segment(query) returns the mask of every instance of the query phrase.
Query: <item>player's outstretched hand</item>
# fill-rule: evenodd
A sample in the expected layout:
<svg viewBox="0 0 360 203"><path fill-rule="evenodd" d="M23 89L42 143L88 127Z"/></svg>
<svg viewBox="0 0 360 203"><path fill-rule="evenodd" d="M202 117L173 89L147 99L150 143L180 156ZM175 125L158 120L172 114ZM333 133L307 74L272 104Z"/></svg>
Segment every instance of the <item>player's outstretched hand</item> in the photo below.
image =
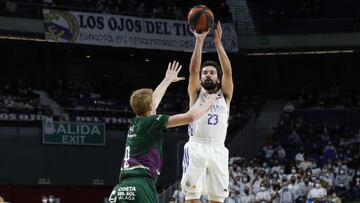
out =
<svg viewBox="0 0 360 203"><path fill-rule="evenodd" d="M221 42L222 37L222 33L223 33L220 21L218 21L215 31L214 39L214 43L216 44L220 44Z"/></svg>
<svg viewBox="0 0 360 203"><path fill-rule="evenodd" d="M186 79L183 77L178 77L178 74L182 67L182 65L178 64L180 63L174 60L173 62L169 62L168 67L165 78L169 79L172 82L176 82L181 81Z"/></svg>
<svg viewBox="0 0 360 203"><path fill-rule="evenodd" d="M194 30L192 30L190 29L192 33L193 33L197 40L202 40L203 42L206 37L210 32L210 27L209 30L205 31L206 32L199 33Z"/></svg>

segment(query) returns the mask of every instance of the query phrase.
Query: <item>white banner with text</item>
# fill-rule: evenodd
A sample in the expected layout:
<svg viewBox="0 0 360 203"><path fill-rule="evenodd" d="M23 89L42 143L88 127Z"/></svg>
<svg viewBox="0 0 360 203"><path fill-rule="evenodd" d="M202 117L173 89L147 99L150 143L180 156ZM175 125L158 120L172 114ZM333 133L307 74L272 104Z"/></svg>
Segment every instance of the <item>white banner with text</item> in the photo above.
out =
<svg viewBox="0 0 360 203"><path fill-rule="evenodd" d="M46 40L54 42L73 43L106 46L134 48L147 49L169 50L178 51L193 51L195 44L195 38L190 31L186 21L134 17L118 15L114 15L68 11L64 11L43 9L45 35ZM222 41L223 45L227 52L234 53L238 51L237 40L237 35L233 23L224 23L222 26L223 32ZM212 29L205 41L203 50L209 52L215 52L216 50L213 41L213 36L214 30Z"/></svg>

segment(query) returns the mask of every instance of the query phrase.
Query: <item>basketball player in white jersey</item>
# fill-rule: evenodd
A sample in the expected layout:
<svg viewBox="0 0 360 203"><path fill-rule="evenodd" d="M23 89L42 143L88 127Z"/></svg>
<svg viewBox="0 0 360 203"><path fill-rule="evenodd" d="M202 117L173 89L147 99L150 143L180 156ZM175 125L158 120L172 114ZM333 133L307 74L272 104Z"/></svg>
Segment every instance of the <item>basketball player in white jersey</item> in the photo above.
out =
<svg viewBox="0 0 360 203"><path fill-rule="evenodd" d="M201 66L202 55L202 51L204 40L209 32L199 34L195 32L196 42L192 56L189 69L190 75L189 79L188 92L190 99L190 108L199 106L207 94L218 94L218 97L211 109L198 120L189 125L189 140L184 147L183 168L183 176L181 182L182 187L187 203L200 203L200 196L203 194L207 195L211 203L222 203L227 198L229 193L228 188L229 179L228 164L228 151L224 144L227 132L230 104L233 93L233 84L231 64L229 59L221 42L222 34L222 29L219 21L215 30L214 40L220 63L220 67L216 62L210 61L206 61Z"/></svg>

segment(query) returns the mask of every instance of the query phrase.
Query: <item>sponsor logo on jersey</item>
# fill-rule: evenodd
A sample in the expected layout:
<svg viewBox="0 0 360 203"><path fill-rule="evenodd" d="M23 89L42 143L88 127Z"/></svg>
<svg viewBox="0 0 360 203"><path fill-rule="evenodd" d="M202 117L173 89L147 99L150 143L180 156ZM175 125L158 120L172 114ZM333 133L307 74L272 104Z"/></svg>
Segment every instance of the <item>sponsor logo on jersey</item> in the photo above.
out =
<svg viewBox="0 0 360 203"><path fill-rule="evenodd" d="M128 133L128 138L132 138L137 136L134 132L133 126L130 126Z"/></svg>

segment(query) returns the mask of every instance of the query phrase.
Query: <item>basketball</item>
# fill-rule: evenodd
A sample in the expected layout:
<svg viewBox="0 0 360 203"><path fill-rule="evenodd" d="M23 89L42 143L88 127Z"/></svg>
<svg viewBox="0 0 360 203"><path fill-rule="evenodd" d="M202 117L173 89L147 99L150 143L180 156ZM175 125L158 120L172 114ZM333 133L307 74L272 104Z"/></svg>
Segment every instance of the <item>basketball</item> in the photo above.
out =
<svg viewBox="0 0 360 203"><path fill-rule="evenodd" d="M197 33L201 33L208 30L212 25L214 21L214 17L213 13L207 6L203 5L198 5L194 7L189 11L187 19L188 19L188 22L192 30L196 31Z"/></svg>

